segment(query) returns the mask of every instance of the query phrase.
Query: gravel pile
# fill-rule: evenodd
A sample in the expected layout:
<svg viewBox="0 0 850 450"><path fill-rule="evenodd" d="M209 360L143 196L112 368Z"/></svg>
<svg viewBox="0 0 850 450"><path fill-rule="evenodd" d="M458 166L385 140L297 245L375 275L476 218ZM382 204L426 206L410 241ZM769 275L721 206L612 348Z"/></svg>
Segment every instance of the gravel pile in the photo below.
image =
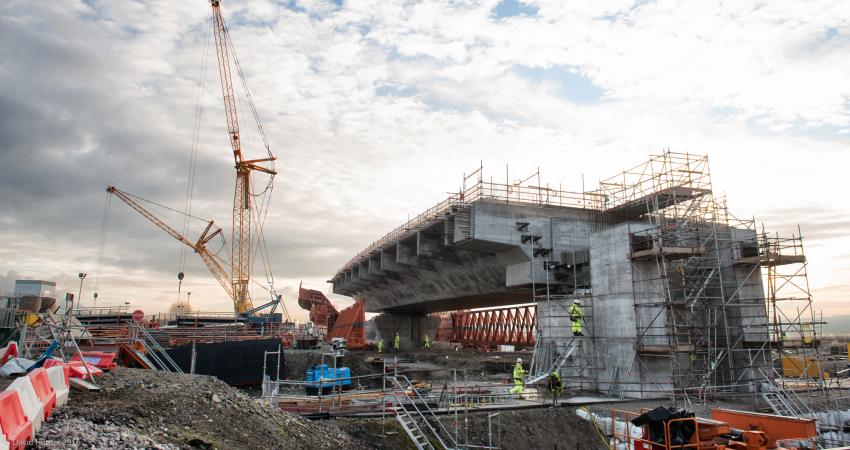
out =
<svg viewBox="0 0 850 450"><path fill-rule="evenodd" d="M157 448L166 450L179 449L178 445L157 443L147 436L140 434L132 429L107 423L99 425L87 420L75 418L74 419L56 420L45 424L38 434L38 441L41 448L110 448Z"/></svg>
<svg viewBox="0 0 850 450"><path fill-rule="evenodd" d="M259 448L302 449L331 449L356 447L351 437L334 425L324 422L313 422L269 407L215 378L207 376L169 373L119 367L96 380L104 388L99 392L72 392L70 402L47 423L37 437L41 448L178 448L255 449Z"/></svg>

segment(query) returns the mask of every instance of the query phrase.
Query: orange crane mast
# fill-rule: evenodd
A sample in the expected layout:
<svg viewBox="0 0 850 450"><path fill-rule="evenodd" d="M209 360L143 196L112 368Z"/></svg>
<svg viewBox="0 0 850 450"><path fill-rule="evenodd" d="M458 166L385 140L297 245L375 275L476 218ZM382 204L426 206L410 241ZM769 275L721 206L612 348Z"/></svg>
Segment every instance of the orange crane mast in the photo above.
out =
<svg viewBox="0 0 850 450"><path fill-rule="evenodd" d="M192 242L165 223L133 199L131 195L111 186L107 190L137 211L160 228L198 253L213 275L232 299L236 316L253 316L266 307L272 307L272 311L280 304L289 321L289 314L281 300L281 296L275 292L268 254L262 236L262 220L268 204L264 195L271 190L273 178L276 174L274 167L275 157L271 152L256 110L249 92L220 9L220 0L211 0L213 29L229 140L234 158L236 176L233 200L232 219L231 258L228 274L227 262L208 251L204 245L223 232L218 228L211 232L214 223L210 221L198 241ZM234 81L231 72L232 63L236 68L268 157L253 159L245 159L240 134ZM266 274L272 301L259 307L254 307L249 292L252 270L252 247L255 242L266 269ZM256 196L252 189L251 176L254 171L265 173L271 177L265 190ZM256 236L252 240L252 224L255 220ZM253 202L259 203L260 207L255 209ZM264 198L258 201L253 200L255 196Z"/></svg>
<svg viewBox="0 0 850 450"><path fill-rule="evenodd" d="M248 287L251 275L252 260L251 255L252 240L251 235L252 209L251 172L256 170L274 176L277 171L259 164L276 160L269 150L267 158L245 160L242 150L233 81L230 69L230 55L228 49L232 47L224 20L221 13L220 0L211 0L213 14L213 26L228 133L235 163L236 177L233 202L231 252L231 264L230 289L227 289L233 299L236 314L240 315L253 309ZM262 135L262 126L259 131Z"/></svg>

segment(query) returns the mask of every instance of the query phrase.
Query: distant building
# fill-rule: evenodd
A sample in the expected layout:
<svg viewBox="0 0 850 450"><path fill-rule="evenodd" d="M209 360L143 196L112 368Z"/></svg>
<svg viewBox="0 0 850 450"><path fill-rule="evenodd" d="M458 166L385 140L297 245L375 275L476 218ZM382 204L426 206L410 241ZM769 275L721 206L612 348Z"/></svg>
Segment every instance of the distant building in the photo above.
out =
<svg viewBox="0 0 850 450"><path fill-rule="evenodd" d="M51 281L37 280L16 280L15 287L14 296L17 297L31 296L55 298L56 294L56 283Z"/></svg>

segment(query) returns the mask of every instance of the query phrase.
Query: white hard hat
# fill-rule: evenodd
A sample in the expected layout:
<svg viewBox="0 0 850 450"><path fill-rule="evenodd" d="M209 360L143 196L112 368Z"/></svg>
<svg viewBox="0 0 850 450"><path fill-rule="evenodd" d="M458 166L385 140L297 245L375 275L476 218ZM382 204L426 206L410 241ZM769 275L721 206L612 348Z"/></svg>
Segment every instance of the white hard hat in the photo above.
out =
<svg viewBox="0 0 850 450"><path fill-rule="evenodd" d="M581 303L582 302L578 299L575 299L574 302L574 304L576 304L580 305Z"/></svg>
<svg viewBox="0 0 850 450"><path fill-rule="evenodd" d="M519 358L517 358L517 363L522 363L522 358L517 357Z"/></svg>

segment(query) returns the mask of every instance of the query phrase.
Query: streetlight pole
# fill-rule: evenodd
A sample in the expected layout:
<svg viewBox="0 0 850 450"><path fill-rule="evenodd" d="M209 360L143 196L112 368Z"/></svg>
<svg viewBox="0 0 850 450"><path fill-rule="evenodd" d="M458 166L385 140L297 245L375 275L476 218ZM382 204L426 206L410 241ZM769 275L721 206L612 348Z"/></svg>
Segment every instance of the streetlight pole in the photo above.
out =
<svg viewBox="0 0 850 450"><path fill-rule="evenodd" d="M80 279L80 284L79 288L77 301L78 307L81 305L81 301L82 297L81 294L82 290L83 282L87 275L87 273L83 273L81 272L77 274ZM73 310L73 306L74 302L72 300L71 305L71 310Z"/></svg>

